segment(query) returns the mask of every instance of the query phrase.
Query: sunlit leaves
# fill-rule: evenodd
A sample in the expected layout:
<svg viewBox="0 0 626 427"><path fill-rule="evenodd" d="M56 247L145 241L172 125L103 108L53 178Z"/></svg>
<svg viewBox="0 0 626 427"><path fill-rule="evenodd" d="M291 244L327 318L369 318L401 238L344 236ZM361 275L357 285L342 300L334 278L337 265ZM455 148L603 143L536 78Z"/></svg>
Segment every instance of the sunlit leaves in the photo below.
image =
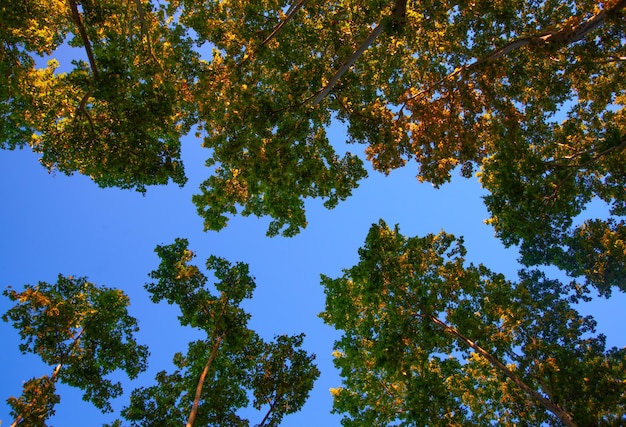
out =
<svg viewBox="0 0 626 427"><path fill-rule="evenodd" d="M2 146L10 148L29 144L33 150L42 154L41 163L51 170L58 170L68 174L78 172L90 176L98 185L145 190L146 185L165 184L171 179L182 186L186 180L180 158L180 136L189 132L193 111L188 88L193 82L196 53L191 50L183 29L166 25L166 17L150 3L138 0L133 2L82 2L75 15L69 8L74 2L45 2L34 7L34 2L27 2L23 14L32 18L8 23L0 53L6 65L1 69L9 85L2 95ZM32 53L51 55L69 32L74 36L68 43L76 48L65 54L61 71L37 69ZM54 39L44 42L36 38L40 30L52 34ZM2 13L13 14L13 6ZM88 63L82 60L87 54Z"/></svg>
<svg viewBox="0 0 626 427"><path fill-rule="evenodd" d="M279 426L284 416L298 411L305 403L313 383L319 375L319 371L312 363L314 356L308 354L300 348L302 344L304 334L291 337L283 335L275 338L275 342L266 343L252 374L252 388L254 397L253 406L260 410L268 404L269 408L260 426Z"/></svg>
<svg viewBox="0 0 626 427"><path fill-rule="evenodd" d="M47 168L90 175L99 185L145 190L146 185L185 182L179 139L195 125L209 150L208 175L194 201L207 229L219 230L236 214L271 217L268 234L293 236L308 224L303 204L307 198L322 198L329 209L348 196L366 174L358 154L337 154L326 133L332 118L346 122L349 142L365 144L365 155L376 170L387 173L416 159L418 179L440 186L458 169L467 178L480 168L482 183L491 195L486 199L497 234L508 244L521 243L525 259L553 263L553 257L536 254L555 250L570 222L595 196L612 205L615 216L624 203L622 97L624 53L623 3L585 1L427 2L401 1L335 2L267 0L262 2L179 0L159 6L140 0L127 2L82 1L74 14L63 1L28 2L29 19L22 16L27 8L16 4L2 10L2 71L9 83L1 90L2 145L11 148L29 143ZM68 43L93 56L87 63L80 54L68 73L35 68L32 54L52 53L68 34L74 35ZM543 231L532 237L535 227Z"/></svg>
<svg viewBox="0 0 626 427"><path fill-rule="evenodd" d="M82 389L85 399L104 411L111 411L109 400L120 395L122 391L120 383L107 378L110 373L119 369L124 371L130 378L134 378L146 368L147 348L136 343L133 336L138 329L136 320L127 313L128 297L119 290L96 286L85 279L60 276L55 284L40 282L35 286L27 285L22 292L10 289L3 293L17 304L3 315L3 320L10 321L19 332L21 338L20 351L36 354L55 371L51 375L28 381L24 386L24 394L18 399L9 399L15 416L27 420L35 416L43 426L47 417L53 414L53 407L60 399L54 394L57 381Z"/></svg>
<svg viewBox="0 0 626 427"><path fill-rule="evenodd" d="M344 333L336 344L336 365L341 371L344 387L333 390L335 412L344 414L343 425L370 425L508 425L554 423L560 418L578 425L598 424L603 420L619 420L624 409L624 369L626 357L623 349L605 350L604 336L592 337L596 322L579 314L570 306L568 288L536 271L521 271L519 283L511 282L481 266L466 265L462 242L447 234L408 238L381 222L370 229L364 247L359 250L360 262L337 279L322 277L327 297L326 309L320 316ZM600 398L593 388L603 389L607 394Z"/></svg>
<svg viewBox="0 0 626 427"><path fill-rule="evenodd" d="M11 408L11 415L16 418L20 419L22 424L35 427L42 427L46 426L46 420L55 414L54 407L60 400L60 396L55 393L56 387L55 380L47 376L43 376L39 378L33 378L23 383L23 393L19 398L11 397L6 401Z"/></svg>
<svg viewBox="0 0 626 427"><path fill-rule="evenodd" d="M522 133L520 128L502 129L502 143L500 151L484 161L481 182L491 193L485 196L485 201L492 215L488 222L494 225L497 235L507 244L521 244L522 261L528 265L541 264L555 264L575 277L583 276L586 283L595 286L603 295L609 295L612 287L624 290L624 282L606 276L599 280L599 270L605 270L608 262L616 272L626 265L625 254L617 238L606 240L602 246L589 231L604 229L610 234L620 227L624 213L624 157L623 114L607 112L600 117L590 117L582 107L577 107L567 120L560 125L545 126L543 134L534 131ZM591 219L581 226L572 222L576 216L582 213L587 204L594 200L606 202L609 212L605 219ZM546 134L552 135L556 143L548 146L542 141ZM571 262L574 258L591 267L583 270ZM583 114L589 118L588 124L577 114Z"/></svg>

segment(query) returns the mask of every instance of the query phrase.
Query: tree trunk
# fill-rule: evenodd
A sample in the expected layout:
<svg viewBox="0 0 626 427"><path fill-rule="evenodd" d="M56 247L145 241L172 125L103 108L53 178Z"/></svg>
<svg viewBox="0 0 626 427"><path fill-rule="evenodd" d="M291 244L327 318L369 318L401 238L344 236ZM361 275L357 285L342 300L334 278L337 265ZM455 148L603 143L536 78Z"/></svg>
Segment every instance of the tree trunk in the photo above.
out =
<svg viewBox="0 0 626 427"><path fill-rule="evenodd" d="M202 372L197 385L196 390L194 401L189 416L186 427L193 427L197 413L202 390L204 382L211 366L217 354L220 345L224 337L224 333L223 335L218 336L214 345L213 346L209 359Z"/></svg>

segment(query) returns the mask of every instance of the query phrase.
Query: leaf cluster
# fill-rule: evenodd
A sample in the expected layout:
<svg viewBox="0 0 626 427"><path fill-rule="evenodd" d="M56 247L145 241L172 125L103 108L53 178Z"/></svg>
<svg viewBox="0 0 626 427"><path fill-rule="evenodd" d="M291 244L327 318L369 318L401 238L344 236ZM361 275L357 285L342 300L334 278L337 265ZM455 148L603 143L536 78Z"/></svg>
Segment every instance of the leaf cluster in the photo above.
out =
<svg viewBox="0 0 626 427"><path fill-rule="evenodd" d="M2 87L0 144L9 149L29 143L49 169L88 174L100 185L145 190L147 185L186 182L180 155L180 138L195 126L210 154L207 163L210 173L193 200L207 229L220 230L235 213L271 217L268 235L295 236L307 223L304 205L306 198L322 198L329 209L348 197L367 174L359 155L348 152L340 156L326 134L332 118L347 123L348 142L364 144L365 155L375 170L387 173L414 160L418 165L417 178L439 186L449 181L454 170L467 177L479 170L491 223L506 245L521 245L522 260L526 265L553 264L605 295L624 282L598 283L624 268L623 251L611 251L611 261L598 260L579 270L567 255L577 250L576 259L597 259L585 239L586 229L571 222L593 199L600 199L610 205L611 219L601 221L608 242L619 241L624 205L623 158L624 2L615 0L603 3L588 1L424 2L406 1L327 2L309 1L215 2L180 0L157 6L144 0L122 2L34 0L2 9L1 72L8 84ZM51 54L65 41L85 51L89 61L78 59L69 73L58 72L55 61L46 68L36 68L33 55Z"/></svg>

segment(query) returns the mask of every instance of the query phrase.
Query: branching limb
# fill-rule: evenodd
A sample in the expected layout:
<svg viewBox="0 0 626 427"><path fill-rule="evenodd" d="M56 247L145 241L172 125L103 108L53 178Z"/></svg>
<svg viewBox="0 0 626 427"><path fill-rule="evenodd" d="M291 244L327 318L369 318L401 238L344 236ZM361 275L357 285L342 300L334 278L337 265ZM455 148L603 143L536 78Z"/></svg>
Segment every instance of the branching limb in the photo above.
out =
<svg viewBox="0 0 626 427"><path fill-rule="evenodd" d="M296 4L295 2L288 10L285 18L278 24L274 28L270 34L255 48L242 59L236 66L240 67L249 60L254 57L254 54L262 47L266 45L270 41L277 36L287 23L291 21L299 10L305 5L308 0L298 0Z"/></svg>
<svg viewBox="0 0 626 427"><path fill-rule="evenodd" d="M380 22L372 31L351 56L337 71L325 87L320 90L312 103L313 106L319 104L333 88L339 80L361 56L372 44L385 28ZM392 18L397 19L403 19L406 14L406 8L407 0L397 0L391 13Z"/></svg>
<svg viewBox="0 0 626 427"><path fill-rule="evenodd" d="M266 422L269 418L271 414L274 410L277 402L278 401L278 397L277 397L272 400L268 399L268 402L270 406L267 412L261 422L254 427L264 427L264 426Z"/></svg>
<svg viewBox="0 0 626 427"><path fill-rule="evenodd" d="M384 27L379 23L372 31L362 44L361 44L353 54L337 71L326 86L320 90L315 98L313 99L312 104L314 106L320 103L322 99L324 99L343 75L370 46L378 36L383 31Z"/></svg>
<svg viewBox="0 0 626 427"><path fill-rule="evenodd" d="M265 45L280 32L287 23L292 20L295 15L305 4L308 0L300 0L291 6L287 12L285 19L281 21L278 25L276 25L272 32L263 40L259 47L261 47Z"/></svg>
<svg viewBox="0 0 626 427"><path fill-rule="evenodd" d="M152 43L146 22L145 13L142 5L140 0L135 0L135 4L136 6L141 28L142 35L145 36L149 54L156 63L160 65L160 61L158 59L155 55L152 48Z"/></svg>
<svg viewBox="0 0 626 427"><path fill-rule="evenodd" d="M626 138L620 144L609 148L597 154L587 161L581 164L575 164L571 165L567 164L553 164L554 167L565 168L571 169L570 171L555 187L551 194L545 197L546 200L553 200L567 180L571 179L575 174L577 170L585 169L602 157L607 155L614 151L620 151L626 148ZM569 156L566 160L570 160L576 157L593 152L593 150L586 150L586 151Z"/></svg>
<svg viewBox="0 0 626 427"><path fill-rule="evenodd" d="M77 335L73 339L72 344L68 348L66 352L61 357L50 378L50 381L53 383L57 381L58 375L64 365L65 361L72 351L72 350L78 343L85 329L81 329ZM21 424L24 419L22 414L19 414L10 426L11 427L16 427Z"/></svg>
<svg viewBox="0 0 626 427"><path fill-rule="evenodd" d="M378 36L383 32L384 27L380 22L345 63L337 71L325 87L320 90L312 102L313 106L317 105L326 97L346 71L352 67L352 66L373 43ZM403 19L406 14L406 10L407 0L397 0L392 11L392 17L395 19Z"/></svg>
<svg viewBox="0 0 626 427"><path fill-rule="evenodd" d="M89 113L86 108L86 105L93 92L93 89L90 89L85 95L82 99L79 105L78 110L78 111L86 117L89 123L92 134L95 133L95 130L93 121L90 114Z"/></svg>
<svg viewBox="0 0 626 427"><path fill-rule="evenodd" d="M600 152L595 154L592 158L580 164L570 164L558 163L564 160L568 162L578 157L591 154L595 151L595 146L587 150L575 153L569 156L563 157L549 161L548 164L552 164L554 167L565 168L570 168L583 169L589 166L599 159L615 151L620 151L626 148L626 138L619 144L608 148Z"/></svg>

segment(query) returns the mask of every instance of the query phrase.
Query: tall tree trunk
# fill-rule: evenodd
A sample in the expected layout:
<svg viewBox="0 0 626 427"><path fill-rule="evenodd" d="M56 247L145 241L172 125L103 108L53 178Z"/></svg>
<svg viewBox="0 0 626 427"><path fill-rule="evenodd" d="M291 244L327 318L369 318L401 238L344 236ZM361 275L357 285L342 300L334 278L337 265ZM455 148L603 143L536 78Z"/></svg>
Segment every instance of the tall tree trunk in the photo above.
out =
<svg viewBox="0 0 626 427"><path fill-rule="evenodd" d="M197 385L196 390L194 401L185 427L193 427L197 413L202 391L203 385L205 381L210 368L217 354L220 345L224 337L224 333L223 335L218 336L214 344L209 358L202 372Z"/></svg>

